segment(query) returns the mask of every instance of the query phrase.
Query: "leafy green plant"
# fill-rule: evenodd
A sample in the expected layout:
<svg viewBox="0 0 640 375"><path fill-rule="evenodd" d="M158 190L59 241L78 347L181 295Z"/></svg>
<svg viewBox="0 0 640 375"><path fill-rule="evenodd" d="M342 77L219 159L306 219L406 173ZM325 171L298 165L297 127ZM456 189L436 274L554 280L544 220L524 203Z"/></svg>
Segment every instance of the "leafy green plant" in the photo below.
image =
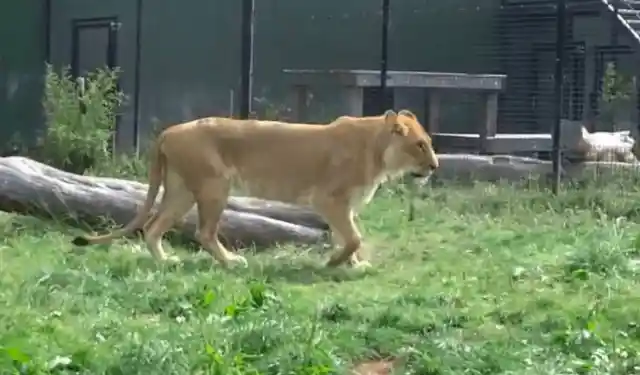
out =
<svg viewBox="0 0 640 375"><path fill-rule="evenodd" d="M600 99L600 113L598 117L598 121L610 129L616 130L618 121L621 114L629 111L628 107L633 104L632 97L634 90L634 83L632 79L626 76L617 69L614 62L608 62L602 80L602 91Z"/></svg>
<svg viewBox="0 0 640 375"><path fill-rule="evenodd" d="M111 143L116 124L118 110L125 100L125 96L117 87L119 69L98 69L77 80L72 77L67 67L57 73L51 65L46 65L46 71L43 104L46 120L46 128L39 138L37 145L39 159L48 164L71 172L81 173L91 166L109 162L111 155Z"/></svg>

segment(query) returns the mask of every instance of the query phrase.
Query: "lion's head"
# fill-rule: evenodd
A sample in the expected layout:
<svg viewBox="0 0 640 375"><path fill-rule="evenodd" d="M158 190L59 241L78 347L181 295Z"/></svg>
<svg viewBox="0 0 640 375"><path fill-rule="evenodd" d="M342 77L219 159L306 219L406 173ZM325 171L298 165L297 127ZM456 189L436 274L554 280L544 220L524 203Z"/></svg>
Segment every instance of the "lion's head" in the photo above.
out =
<svg viewBox="0 0 640 375"><path fill-rule="evenodd" d="M439 167L439 162L436 154L433 148L431 137L427 134L415 115L410 110L402 110L397 113L392 110L387 110L384 115L384 121L391 131L392 135L390 144L384 155L384 161L388 169L412 173L413 177L425 178L430 176L434 170Z"/></svg>

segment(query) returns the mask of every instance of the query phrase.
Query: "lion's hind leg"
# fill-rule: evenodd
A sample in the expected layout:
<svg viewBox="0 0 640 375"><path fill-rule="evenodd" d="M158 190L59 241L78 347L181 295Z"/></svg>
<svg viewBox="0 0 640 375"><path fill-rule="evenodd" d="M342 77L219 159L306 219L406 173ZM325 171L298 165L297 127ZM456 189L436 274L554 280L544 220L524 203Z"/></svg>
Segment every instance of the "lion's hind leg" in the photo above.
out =
<svg viewBox="0 0 640 375"><path fill-rule="evenodd" d="M230 181L224 178L211 178L202 182L196 197L199 219L198 238L205 250L221 264L225 267L236 265L247 267L247 260L242 256L228 251L220 242L218 238L219 224L222 214L226 205L230 190Z"/></svg>
<svg viewBox="0 0 640 375"><path fill-rule="evenodd" d="M177 256L167 257L162 245L162 238L166 232L172 228L176 222L184 216L195 203L193 194L188 190L180 177L176 174L168 171L165 180L165 188L163 197L157 211L145 224L143 228L144 236L148 249L155 259L162 261L165 260L178 261Z"/></svg>

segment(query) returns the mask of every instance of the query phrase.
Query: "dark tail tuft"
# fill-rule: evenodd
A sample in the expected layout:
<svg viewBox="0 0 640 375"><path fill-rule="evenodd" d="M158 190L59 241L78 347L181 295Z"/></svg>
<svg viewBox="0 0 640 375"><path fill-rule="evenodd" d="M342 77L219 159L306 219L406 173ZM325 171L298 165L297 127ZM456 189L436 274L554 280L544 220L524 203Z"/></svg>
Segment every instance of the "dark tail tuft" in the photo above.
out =
<svg viewBox="0 0 640 375"><path fill-rule="evenodd" d="M89 241L86 238L79 236L77 237L76 237L72 240L72 244L76 246L85 246L89 245Z"/></svg>

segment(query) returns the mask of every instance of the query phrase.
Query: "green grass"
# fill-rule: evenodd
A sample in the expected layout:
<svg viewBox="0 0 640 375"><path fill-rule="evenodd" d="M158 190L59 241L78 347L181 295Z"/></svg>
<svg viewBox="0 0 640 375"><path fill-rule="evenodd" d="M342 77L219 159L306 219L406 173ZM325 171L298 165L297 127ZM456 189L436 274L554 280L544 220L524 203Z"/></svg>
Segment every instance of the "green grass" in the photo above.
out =
<svg viewBox="0 0 640 375"><path fill-rule="evenodd" d="M185 261L176 267L160 267L153 262L140 241L121 240L111 245L74 249L68 244L76 230L32 218L5 216L0 225L0 374L266 374L345 374L361 360L398 357L398 374L640 374L640 287L635 269L640 193L616 191L571 192L554 199L547 193L502 187L480 186L473 189L435 188L417 205L417 220L408 223L403 198L384 191L361 215L371 270L323 269L324 250L288 247L249 255L249 269L221 270L205 255L174 248Z"/></svg>

